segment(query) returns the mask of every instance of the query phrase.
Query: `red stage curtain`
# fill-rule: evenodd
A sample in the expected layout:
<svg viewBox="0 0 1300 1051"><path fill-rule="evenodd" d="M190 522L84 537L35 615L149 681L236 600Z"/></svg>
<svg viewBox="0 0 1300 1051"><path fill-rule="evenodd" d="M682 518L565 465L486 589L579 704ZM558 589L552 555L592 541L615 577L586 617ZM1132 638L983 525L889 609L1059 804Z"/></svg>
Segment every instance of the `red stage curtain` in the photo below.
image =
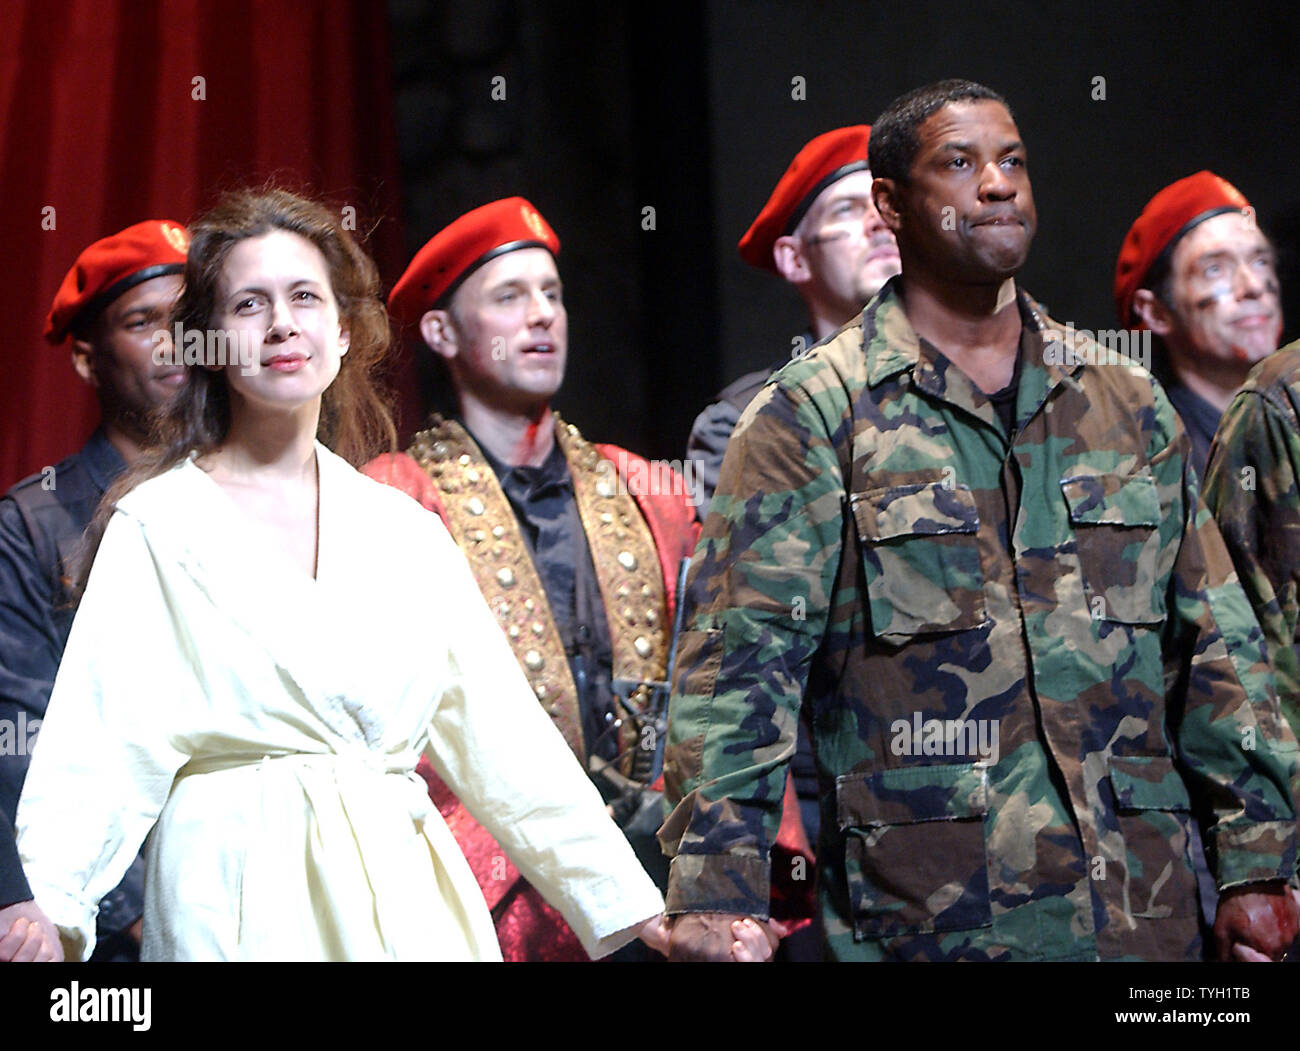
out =
<svg viewBox="0 0 1300 1051"><path fill-rule="evenodd" d="M0 342L0 489L79 448L98 418L94 397L72 370L66 352L52 348L40 337L44 318L60 280L81 250L92 241L145 218L192 219L220 190L275 178L293 189L309 190L356 208L359 233L381 220L369 243L387 284L395 280L404 264L386 15L383 0L6 0L0 8L0 140L4 144L0 189L0 316L6 323Z"/></svg>

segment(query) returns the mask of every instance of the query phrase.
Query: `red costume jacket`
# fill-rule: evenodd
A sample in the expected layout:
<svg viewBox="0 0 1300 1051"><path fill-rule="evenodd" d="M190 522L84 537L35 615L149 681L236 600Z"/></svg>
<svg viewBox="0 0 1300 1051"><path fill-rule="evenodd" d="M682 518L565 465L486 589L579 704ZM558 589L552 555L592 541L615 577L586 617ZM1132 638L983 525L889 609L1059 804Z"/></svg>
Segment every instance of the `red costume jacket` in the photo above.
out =
<svg viewBox="0 0 1300 1051"><path fill-rule="evenodd" d="M491 836L468 813L427 762L421 761L419 771L429 785L430 795L459 844L483 892L495 924L505 961L568 961L588 959L561 916L523 878ZM693 553L700 531L693 501L684 486L672 487L670 495L649 492L643 481L654 476L648 461L616 446L597 444L596 450L613 464L641 512L652 535L662 571L670 624L679 598L675 593L679 562ZM364 474L402 490L431 511L446 519L442 492L432 477L409 454L383 454L365 466ZM811 878L800 883L774 880L773 915L801 927L816 910ZM775 850L790 856L803 855L811 861L812 853L803 832L792 787L787 780L782 827ZM773 873L791 872L791 864L774 865Z"/></svg>

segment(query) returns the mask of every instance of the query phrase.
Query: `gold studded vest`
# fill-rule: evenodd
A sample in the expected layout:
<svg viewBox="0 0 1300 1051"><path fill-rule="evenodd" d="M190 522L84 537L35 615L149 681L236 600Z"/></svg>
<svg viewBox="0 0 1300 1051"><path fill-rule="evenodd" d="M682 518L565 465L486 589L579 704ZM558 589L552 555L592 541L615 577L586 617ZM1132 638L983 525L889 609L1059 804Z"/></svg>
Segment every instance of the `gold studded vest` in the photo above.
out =
<svg viewBox="0 0 1300 1051"><path fill-rule="evenodd" d="M435 417L430 428L416 435L408 452L430 476L441 491L446 525L468 560L482 593L501 625L535 693L576 756L587 765L577 687L548 600L513 509L482 451L461 424ZM581 523L588 542L610 632L613 654L613 677L648 682L664 678L669 643L664 580L651 531L614 465L573 428L553 413L557 440L569 467ZM631 723L624 720L620 769L626 775L636 743ZM642 702L648 691L642 689L633 698Z"/></svg>

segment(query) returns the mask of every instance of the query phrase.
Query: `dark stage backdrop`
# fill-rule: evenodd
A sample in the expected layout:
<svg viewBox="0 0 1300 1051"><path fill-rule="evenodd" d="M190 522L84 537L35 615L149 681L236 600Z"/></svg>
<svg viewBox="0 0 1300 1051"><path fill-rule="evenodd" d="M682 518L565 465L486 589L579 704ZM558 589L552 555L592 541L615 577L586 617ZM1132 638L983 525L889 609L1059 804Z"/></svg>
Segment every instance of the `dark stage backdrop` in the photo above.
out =
<svg viewBox="0 0 1300 1051"><path fill-rule="evenodd" d="M522 0L390 0L409 246L412 250L452 217L496 197L522 192L549 217L564 243L560 264L570 316L571 372L560 405L593 438L620 442L652 456L680 458L694 414L725 381L790 353L790 338L805 327L797 299L782 283L741 263L734 245L799 147L814 135L840 125L872 121L892 98L910 88L952 75L981 80L1008 97L1025 137L1041 226L1022 282L1062 320L1090 329L1115 327L1110 288L1122 235L1153 192L1176 178L1208 167L1239 185L1285 250L1283 282L1291 334L1300 334L1300 276L1293 258L1300 227L1300 50L1292 4L1260 2L1050 3L1026 0L999 3L718 0L696 4L527 3ZM506 98L490 98L494 76L505 77ZM645 206L655 206L656 229L641 228Z"/></svg>
<svg viewBox="0 0 1300 1051"><path fill-rule="evenodd" d="M716 389L720 345L710 113L708 12L703 4L529 3L512 0L389 0L393 18L394 77L410 253L460 213L514 193L529 198L553 226L562 242L559 264L569 318L570 366L557 408L594 440L618 442L655 457L680 458L692 415Z"/></svg>
<svg viewBox="0 0 1300 1051"><path fill-rule="evenodd" d="M188 221L221 190L274 178L292 188L313 190L356 209L359 232L381 220L370 243L389 282L405 263L399 225L400 193L393 128L387 17L384 3L361 0L5 0L0 5L0 141L3 147L0 181L0 313L7 325L0 347L0 489L79 448L98 418L94 398L73 372L66 352L49 347L40 337L45 315L58 284L81 250L92 241L148 217Z"/></svg>
<svg viewBox="0 0 1300 1051"><path fill-rule="evenodd" d="M731 376L786 352L803 323L796 298L739 260L734 245L794 153L812 135L839 125L872 121L899 93L938 79L959 75L986 84L1008 98L1026 145L1040 227L1021 283L1060 319L1091 330L1117 327L1111 291L1116 256L1127 229L1151 195L1175 179L1208 168L1236 184L1254 205L1262 228L1278 236L1287 252L1282 278L1290 339L1300 334L1300 277L1294 258L1300 219L1300 53L1294 4L1261 2L1043 3L972 4L925 0L894 3L812 2L794 18L792 5L772 0L719 0L710 4L710 101L717 222L712 249L718 262L721 374ZM806 77L806 101L792 100L791 79Z"/></svg>
<svg viewBox="0 0 1300 1051"><path fill-rule="evenodd" d="M389 285L422 241L464 210L516 192L531 198L559 231L571 333L570 375L558 406L594 439L619 442L655 457L680 458L693 415L725 381L789 352L791 335L803 328L797 299L781 283L740 263L734 245L800 144L834 126L871 120L900 91L954 74L981 80L1008 96L1027 142L1041 229L1022 282L1060 318L1088 328L1113 327L1110 284L1120 238L1149 195L1169 181L1207 166L1238 184L1284 251L1283 279L1290 334L1300 333L1300 278L1293 249L1300 238L1298 21L1287 3L1048 4L741 0L639 5L569 0L171 0L6 0L0 7L0 128L5 148L0 185L5 380L0 386L0 485L76 449L93 420L93 403L62 355L39 341L40 324L60 277L88 241L147 216L188 219L220 188L281 172L358 207L362 223L385 216L372 242ZM406 399L404 434L414 427L415 382L401 369L396 384ZM57 230L41 230L41 208L56 207ZM192 99L192 77L206 77L206 100Z"/></svg>

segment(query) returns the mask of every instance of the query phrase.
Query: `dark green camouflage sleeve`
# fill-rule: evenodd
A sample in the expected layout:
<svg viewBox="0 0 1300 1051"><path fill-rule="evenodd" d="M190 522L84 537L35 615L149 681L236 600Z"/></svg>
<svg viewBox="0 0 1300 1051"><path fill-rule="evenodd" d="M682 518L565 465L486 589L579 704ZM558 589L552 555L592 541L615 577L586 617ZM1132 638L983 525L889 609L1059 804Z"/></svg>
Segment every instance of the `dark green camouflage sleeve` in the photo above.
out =
<svg viewBox="0 0 1300 1051"><path fill-rule="evenodd" d="M1204 490L1205 499L1218 524L1242 586L1262 628L1274 669L1281 707L1294 731L1300 724L1300 668L1295 647L1300 608L1296 595L1300 581L1300 488L1297 484L1297 470L1300 463L1300 431L1293 406L1258 389L1239 392L1224 416L1211 453Z"/></svg>
<svg viewBox="0 0 1300 1051"><path fill-rule="evenodd" d="M1209 860L1220 889L1244 883L1289 877L1295 866L1295 825L1292 786L1297 770L1296 740L1280 712L1262 632L1240 585L1222 537L1203 499L1187 451L1189 444L1162 390L1156 389L1157 415L1169 414L1169 425L1158 429L1176 435L1168 450L1151 459L1159 484L1180 484L1185 520L1170 585L1170 613L1164 645L1170 721L1184 778L1205 829Z"/></svg>
<svg viewBox="0 0 1300 1051"><path fill-rule="evenodd" d="M769 384L743 414L727 450L718 487L690 570L687 630L682 638L672 696L665 764L666 799L673 808L659 838L672 862L667 911L716 911L768 915L769 851L779 826L786 766L794 752L800 705L813 656L821 644L831 606L844 528L844 478L822 414L800 387ZM834 420L835 406L822 406Z"/></svg>

